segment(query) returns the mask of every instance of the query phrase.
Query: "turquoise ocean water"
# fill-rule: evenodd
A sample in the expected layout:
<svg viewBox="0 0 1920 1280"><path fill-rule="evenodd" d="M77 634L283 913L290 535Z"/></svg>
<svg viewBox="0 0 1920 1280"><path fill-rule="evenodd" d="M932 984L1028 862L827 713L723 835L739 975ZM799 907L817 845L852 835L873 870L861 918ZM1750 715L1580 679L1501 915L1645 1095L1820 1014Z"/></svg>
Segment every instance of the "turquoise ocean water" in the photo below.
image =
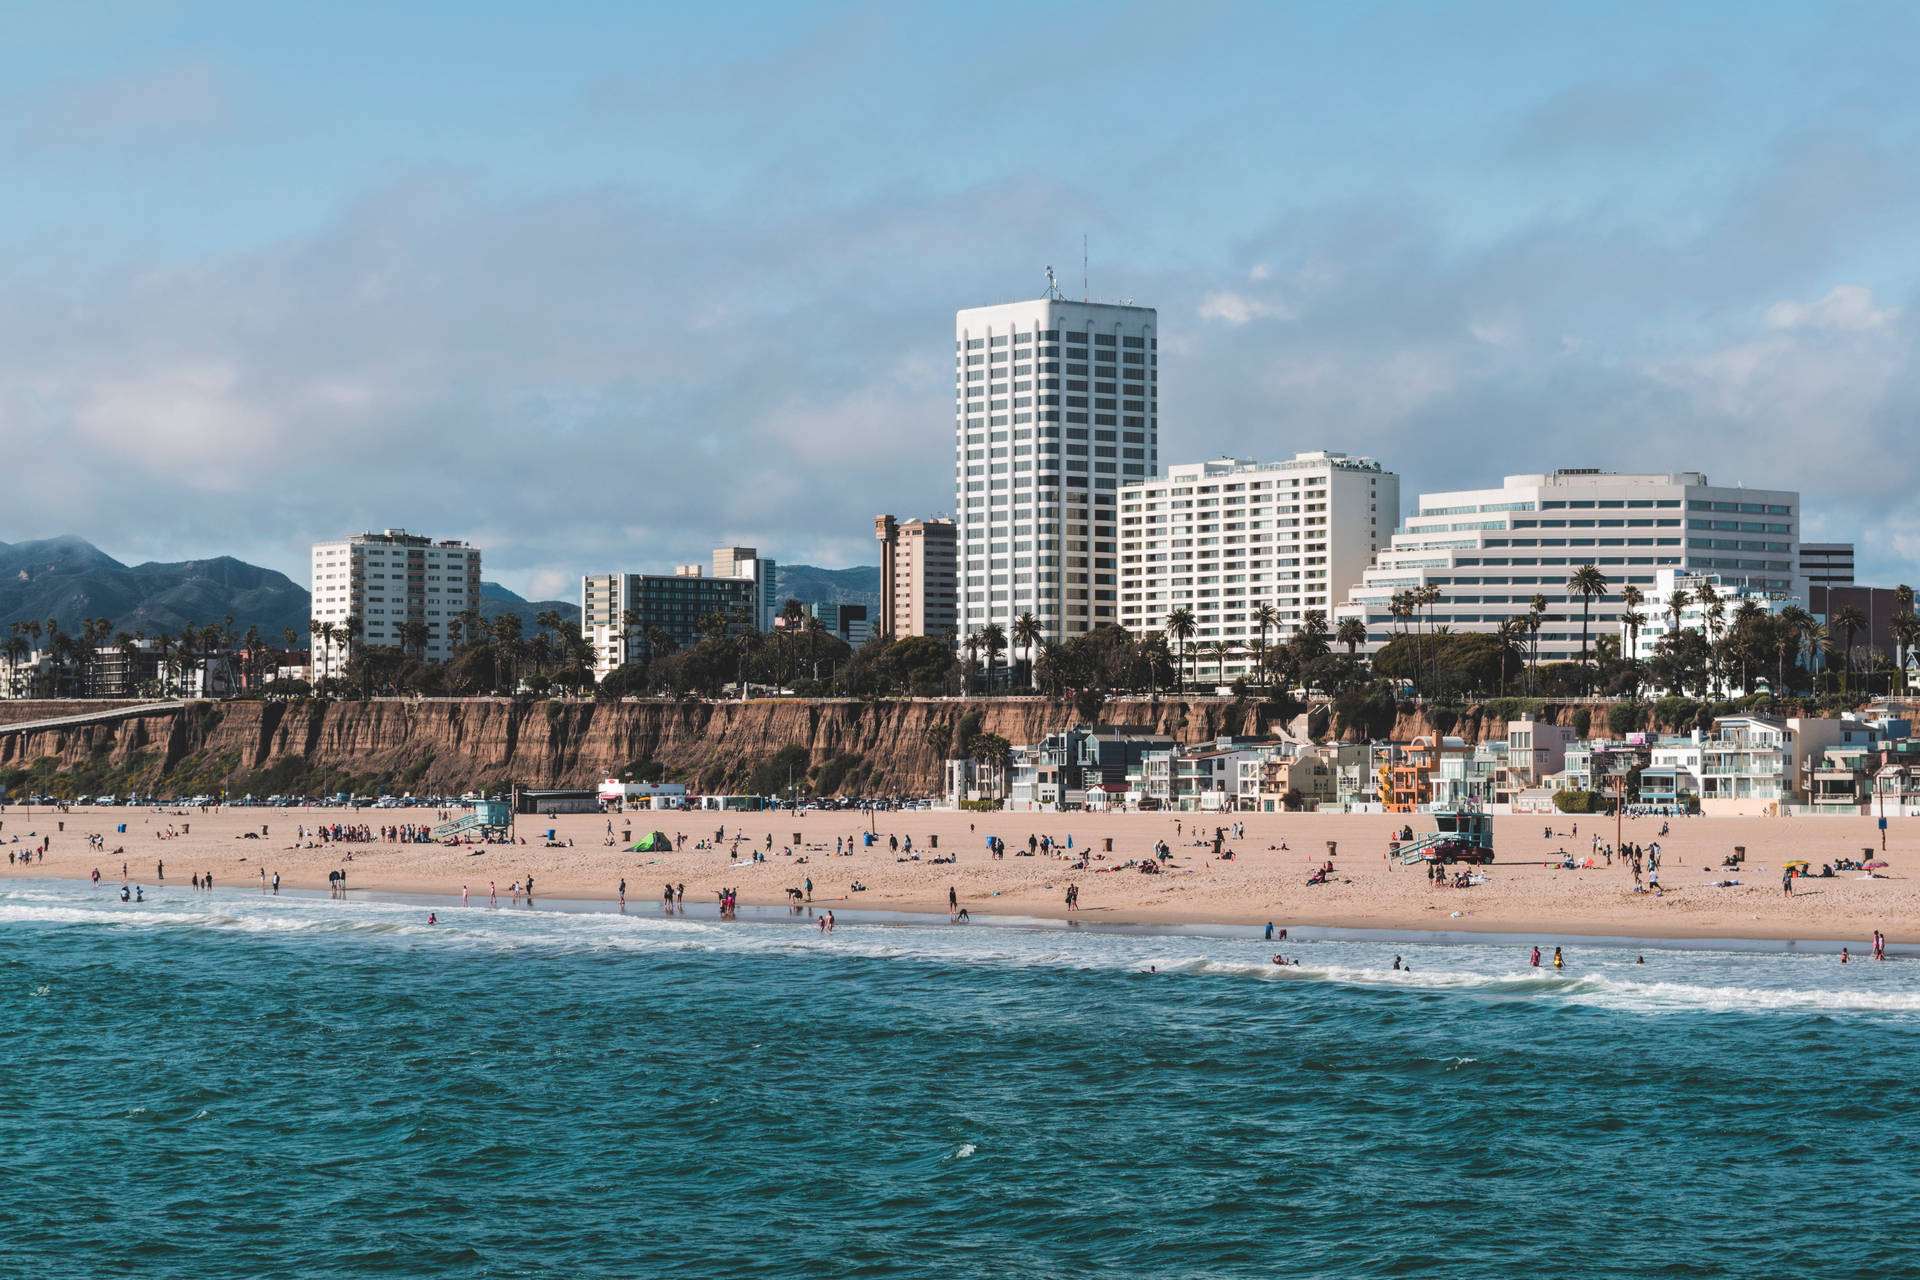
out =
<svg viewBox="0 0 1920 1280"><path fill-rule="evenodd" d="M1303 966L1276 971L1260 938L842 922L832 938L788 921L445 906L431 929L423 905L168 890L139 908L84 885L19 880L0 886L0 1001L5 1004L6 1084L0 1091L0 1275L172 1277L1057 1276L1870 1276L1912 1274L1920 1173L1910 1144L1920 1080L1920 964L1836 964L1829 950L1652 949L1569 943L1569 973L1531 972L1516 944L1303 939L1283 945Z"/></svg>

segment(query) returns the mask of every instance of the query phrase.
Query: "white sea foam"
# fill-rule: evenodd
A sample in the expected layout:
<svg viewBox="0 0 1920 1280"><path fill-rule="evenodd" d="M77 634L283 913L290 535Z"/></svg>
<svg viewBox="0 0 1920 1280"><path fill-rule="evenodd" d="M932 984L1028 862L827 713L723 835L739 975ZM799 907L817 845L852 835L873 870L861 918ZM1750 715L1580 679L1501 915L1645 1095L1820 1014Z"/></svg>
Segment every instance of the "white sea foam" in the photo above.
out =
<svg viewBox="0 0 1920 1280"><path fill-rule="evenodd" d="M1286 953L1307 963L1273 965L1270 944L1258 939L1125 934L1087 930L861 923L843 918L834 934L824 934L809 919L721 921L638 912L557 912L522 908L444 907L302 897L258 897L233 889L203 895L159 887L144 904L121 903L115 888L34 881L0 886L0 925L206 931L267 937L331 936L372 946L432 947L483 952L609 951L641 957L712 952L823 962L852 959L949 966L1124 974L1152 971L1171 979L1252 980L1309 996L1316 985L1498 1001L1554 1002L1642 1013L1775 1011L1901 1015L1920 1014L1920 966L1861 962L1843 968L1829 955L1772 951L1649 950L1643 966L1625 948L1571 946L1568 972L1527 966L1520 948L1486 943L1433 944L1327 940L1289 943Z"/></svg>

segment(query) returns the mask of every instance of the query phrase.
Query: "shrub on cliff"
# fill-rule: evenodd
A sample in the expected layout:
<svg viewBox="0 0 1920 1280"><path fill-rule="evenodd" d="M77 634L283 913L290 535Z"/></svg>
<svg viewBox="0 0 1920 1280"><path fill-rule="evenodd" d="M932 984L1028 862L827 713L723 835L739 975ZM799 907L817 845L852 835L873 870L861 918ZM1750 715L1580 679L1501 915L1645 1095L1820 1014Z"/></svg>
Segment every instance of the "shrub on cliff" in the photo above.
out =
<svg viewBox="0 0 1920 1280"><path fill-rule="evenodd" d="M1592 724L1592 716L1589 708L1583 706L1573 709L1570 722L1575 734L1582 738L1586 738L1589 734Z"/></svg>
<svg viewBox="0 0 1920 1280"><path fill-rule="evenodd" d="M596 700L607 701L616 700L624 697L644 695L648 690L647 666L643 663L626 663L615 668L595 687Z"/></svg>

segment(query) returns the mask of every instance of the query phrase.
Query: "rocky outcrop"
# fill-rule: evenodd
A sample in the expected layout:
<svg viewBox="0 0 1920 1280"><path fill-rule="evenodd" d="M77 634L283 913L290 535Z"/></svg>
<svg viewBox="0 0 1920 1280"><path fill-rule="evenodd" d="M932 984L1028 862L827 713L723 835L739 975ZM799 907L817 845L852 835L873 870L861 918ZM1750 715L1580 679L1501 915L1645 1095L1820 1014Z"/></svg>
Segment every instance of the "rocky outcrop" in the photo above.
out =
<svg viewBox="0 0 1920 1280"><path fill-rule="evenodd" d="M1021 745L1083 721L1070 703L1040 699L855 701L774 699L749 702L540 702L479 700L194 703L176 711L114 722L0 734L0 779L19 789L65 774L82 790L306 792L392 787L439 794L500 785L585 786L634 762L655 761L672 777L701 790L725 789L788 746L804 749L808 770L837 763L843 790L869 794L927 794L939 786L943 761L961 748L962 733L991 733ZM1103 708L1101 722L1143 725L1185 741L1278 730L1255 703L1228 699L1114 699Z"/></svg>

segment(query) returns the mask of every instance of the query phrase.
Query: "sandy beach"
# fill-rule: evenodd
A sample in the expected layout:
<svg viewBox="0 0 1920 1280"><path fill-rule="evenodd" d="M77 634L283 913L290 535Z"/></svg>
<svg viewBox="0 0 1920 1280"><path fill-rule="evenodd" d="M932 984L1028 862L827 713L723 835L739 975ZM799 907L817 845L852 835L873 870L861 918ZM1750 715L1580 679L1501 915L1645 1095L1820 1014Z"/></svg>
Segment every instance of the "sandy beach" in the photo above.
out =
<svg viewBox="0 0 1920 1280"><path fill-rule="evenodd" d="M607 845L608 816L521 817L515 845L448 846L389 842L323 844L295 833L325 823L431 823L432 810L263 809L55 810L12 805L0 812L0 847L11 853L6 874L101 879L155 885L162 861L170 889L208 873L220 887L256 887L277 873L286 888L326 889L330 872L345 871L350 890L486 895L532 876L539 896L612 900L624 878L630 904L658 903L664 883L684 884L688 902L711 902L722 887L734 887L745 905L781 905L810 878L814 906L946 913L949 887L970 912L1062 917L1068 884L1079 886L1079 916L1091 922L1261 924L1683 937L1865 939L1876 927L1897 941L1920 937L1920 884L1908 872L1920 863L1920 824L1896 822L1889 834L1886 871L1869 880L1858 871L1796 881L1794 895L1782 894L1780 869L1789 858L1820 864L1880 847L1873 818L1676 818L1663 839L1660 818L1627 818L1624 841L1662 845L1661 894L1638 893L1623 862L1568 871L1547 865L1561 849L1586 862L1594 835L1613 841L1612 819L1558 815L1547 839L1543 817L1495 818L1496 859L1485 885L1436 889L1422 870L1387 858L1389 836L1410 822L1417 834L1432 830L1432 818L1355 815L1241 815L1245 835L1226 841L1232 860L1211 857L1214 816L1157 814L769 813L612 814L614 846ZM636 853L621 846L655 828L677 838L673 852ZM1070 856L1023 857L1029 834L1074 842ZM1150 855L1161 838L1175 855L1158 876L1120 867ZM1308 885L1310 873L1330 856L1336 869L1328 884ZM1747 860L1736 872L1718 868L1735 845L1745 845ZM985 850L990 834L1004 838L1008 856L996 861ZM890 837L910 837L919 861L889 846ZM50 837L45 859L23 860ZM932 863L932 857L958 853L958 863Z"/></svg>

